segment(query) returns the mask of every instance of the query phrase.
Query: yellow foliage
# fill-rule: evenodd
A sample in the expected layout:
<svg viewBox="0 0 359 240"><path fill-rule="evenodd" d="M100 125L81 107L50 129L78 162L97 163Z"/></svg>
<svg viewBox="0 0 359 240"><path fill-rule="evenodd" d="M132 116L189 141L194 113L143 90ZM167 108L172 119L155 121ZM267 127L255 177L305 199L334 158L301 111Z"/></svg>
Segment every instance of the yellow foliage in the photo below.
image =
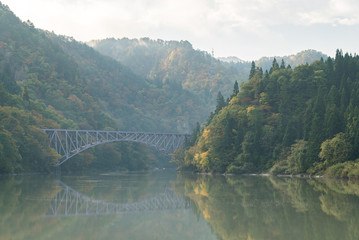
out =
<svg viewBox="0 0 359 240"><path fill-rule="evenodd" d="M173 50L168 58L169 61L173 61L174 58L176 54L176 52L177 51Z"/></svg>
<svg viewBox="0 0 359 240"><path fill-rule="evenodd" d="M209 162L208 157L209 151L205 151L207 152L204 152L200 154L199 153L200 160L199 162L202 168L208 166Z"/></svg>
<svg viewBox="0 0 359 240"><path fill-rule="evenodd" d="M201 153L200 156L201 159L204 159L208 156L209 152L210 151L208 151Z"/></svg>
<svg viewBox="0 0 359 240"><path fill-rule="evenodd" d="M202 136L204 139L205 140L207 140L210 133L210 129L204 129Z"/></svg>
<svg viewBox="0 0 359 240"><path fill-rule="evenodd" d="M230 100L229 105L233 105L239 102L237 97L234 97Z"/></svg>
<svg viewBox="0 0 359 240"><path fill-rule="evenodd" d="M199 195L200 192L198 187L195 187L194 189L194 193L197 195Z"/></svg>
<svg viewBox="0 0 359 240"><path fill-rule="evenodd" d="M202 189L201 188L200 195L207 197L208 199L209 197L209 195L206 190Z"/></svg>
<svg viewBox="0 0 359 240"><path fill-rule="evenodd" d="M209 195L207 191L201 187L195 187L194 189L194 193L197 195L199 195L209 198Z"/></svg>
<svg viewBox="0 0 359 240"><path fill-rule="evenodd" d="M254 106L250 106L248 107L247 108L247 113L248 113L256 108Z"/></svg>
<svg viewBox="0 0 359 240"><path fill-rule="evenodd" d="M202 213L205 220L206 219L210 219L211 218L210 214L209 214L207 209L204 209Z"/></svg>

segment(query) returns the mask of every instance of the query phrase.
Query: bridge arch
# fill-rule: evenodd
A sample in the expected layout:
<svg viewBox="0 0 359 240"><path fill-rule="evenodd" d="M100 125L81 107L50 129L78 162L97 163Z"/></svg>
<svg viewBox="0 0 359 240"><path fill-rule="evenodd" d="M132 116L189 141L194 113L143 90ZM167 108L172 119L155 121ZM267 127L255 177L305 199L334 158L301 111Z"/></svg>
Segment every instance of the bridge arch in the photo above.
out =
<svg viewBox="0 0 359 240"><path fill-rule="evenodd" d="M192 136L189 134L163 133L139 132L109 131L83 130L52 129L41 129L47 134L49 146L55 149L55 150L61 157L60 161L55 165L59 166L74 156L87 149L95 146L101 144L120 141L135 142L141 143L155 148L160 151L163 151L170 154L175 150L183 147L186 139Z"/></svg>

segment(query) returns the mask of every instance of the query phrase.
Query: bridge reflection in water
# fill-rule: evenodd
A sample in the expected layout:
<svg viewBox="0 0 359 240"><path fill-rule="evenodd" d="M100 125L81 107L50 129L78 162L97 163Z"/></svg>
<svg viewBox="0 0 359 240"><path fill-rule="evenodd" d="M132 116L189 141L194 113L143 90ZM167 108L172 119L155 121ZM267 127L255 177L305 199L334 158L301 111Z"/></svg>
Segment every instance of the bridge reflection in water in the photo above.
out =
<svg viewBox="0 0 359 240"><path fill-rule="evenodd" d="M54 198L50 200L49 207L44 217L57 217L80 216L109 215L131 213L140 213L156 211L188 209L190 208L190 201L181 196L174 193L171 189L167 188L164 192L159 194L156 196L141 201L130 203L115 203L98 200L93 199L86 195L82 194L68 186L62 182L58 181L61 187L61 191L56 194Z"/></svg>

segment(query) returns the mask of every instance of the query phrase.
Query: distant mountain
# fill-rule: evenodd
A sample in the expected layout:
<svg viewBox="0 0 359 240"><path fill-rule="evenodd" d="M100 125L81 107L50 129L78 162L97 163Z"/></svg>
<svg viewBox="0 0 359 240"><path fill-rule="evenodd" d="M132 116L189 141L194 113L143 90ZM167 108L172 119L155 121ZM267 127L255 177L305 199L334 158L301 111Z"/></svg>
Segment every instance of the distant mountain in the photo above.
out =
<svg viewBox="0 0 359 240"><path fill-rule="evenodd" d="M92 41L87 43L101 53L117 60L131 69L138 74L149 79L153 83L157 85L167 83L180 85L184 89L192 93L196 94L199 98L204 100L205 104L209 109L213 109L218 91L221 91L224 96L228 96L231 93L235 80L239 81L246 80L246 78L239 78L240 73L236 69L226 65L206 52L193 49L192 45L187 41L174 41L152 40L148 38L134 39L122 38L124 39L112 39Z"/></svg>
<svg viewBox="0 0 359 240"><path fill-rule="evenodd" d="M274 59L275 57L277 61L280 65L282 59L283 59L286 65L291 65L291 67L296 67L307 63L309 64L313 63L313 62L321 59L325 60L329 57L328 56L318 51L314 50L305 50L296 54L287 56L279 57L281 56L271 57L263 57L256 61L255 62L257 67L262 67L264 71L269 70L272 65Z"/></svg>
<svg viewBox="0 0 359 240"><path fill-rule="evenodd" d="M232 63L245 63L246 61L240 59L240 58L234 56L231 56L227 57L218 57L217 59L223 62Z"/></svg>
<svg viewBox="0 0 359 240"><path fill-rule="evenodd" d="M163 82L174 82L181 85L185 89L195 94L209 104L208 106L213 109L218 91L221 91L225 98L231 94L234 81L243 82L247 82L251 66L251 62L244 61L234 56L218 58L213 58L209 53L193 49L192 45L187 41L174 41L152 40L148 38L134 39L123 38L119 39L110 38L110 39L89 41L87 44L103 54L112 57L128 67L141 76L146 77L154 83ZM282 59L284 60L286 65L290 64L293 67L304 64L327 58L326 54L313 50L306 50L294 55L280 57L264 57L255 61L256 67L262 67L264 71L270 68L274 59L280 64Z"/></svg>
<svg viewBox="0 0 359 240"><path fill-rule="evenodd" d="M258 60L254 60L256 67L262 67L264 72L270 69L272 64L275 57L279 65L281 64L282 58L286 66L290 64L293 68L306 63L310 64L316 61L321 59L326 60L328 56L318 51L314 50L305 50L295 54L287 56L263 57ZM240 81L243 82L248 80L249 73L251 68L251 62L247 62L243 61L236 57L229 57L227 58L217 58L224 64L228 67L235 68L240 77Z"/></svg>

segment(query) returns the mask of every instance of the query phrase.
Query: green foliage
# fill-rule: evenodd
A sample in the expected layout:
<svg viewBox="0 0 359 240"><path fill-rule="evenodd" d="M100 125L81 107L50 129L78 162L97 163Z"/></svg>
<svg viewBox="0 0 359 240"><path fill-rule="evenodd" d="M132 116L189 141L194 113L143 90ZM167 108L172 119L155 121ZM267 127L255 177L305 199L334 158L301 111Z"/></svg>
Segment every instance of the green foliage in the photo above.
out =
<svg viewBox="0 0 359 240"><path fill-rule="evenodd" d="M249 79L253 78L255 74L256 68L254 60L253 62L252 60L251 67L249 75Z"/></svg>
<svg viewBox="0 0 359 240"><path fill-rule="evenodd" d="M54 150L49 148L44 142L46 135L39 127L45 124L56 125L54 122L48 119L44 120L41 115L35 112L29 113L14 107L0 107L0 125L2 129L1 132L1 152L0 164L1 166L0 171L3 173L9 173L23 171L49 171L59 157Z"/></svg>
<svg viewBox="0 0 359 240"><path fill-rule="evenodd" d="M220 93L222 92L218 92L217 99L217 106L216 104L215 114L218 114L221 109L226 106L226 103L222 94Z"/></svg>
<svg viewBox="0 0 359 240"><path fill-rule="evenodd" d="M346 137L347 136L343 133L337 133L334 138L325 140L321 145L321 150L319 154L319 157L324 161L323 165L326 167L334 164L344 162L348 160L349 160L350 156L351 156L352 146L351 144Z"/></svg>
<svg viewBox="0 0 359 240"><path fill-rule="evenodd" d="M30 99L28 90L26 86L25 86L23 90L22 97L24 102L30 103Z"/></svg>
<svg viewBox="0 0 359 240"><path fill-rule="evenodd" d="M211 120L204 129L196 144L187 150L193 157L189 164L194 164L199 171L218 172L270 172L274 174L300 174L307 173L311 174L324 173L326 169L333 165L327 174L336 173L336 169L345 165L337 165L359 158L359 103L356 92L359 86L359 56L343 55L339 50L335 59L330 58L326 61L318 61L313 63L299 66L294 69L286 68L283 60L280 67L274 58L270 72L263 75L255 73L247 83L241 85L241 89L237 95L231 99L228 105L211 116Z"/></svg>
<svg viewBox="0 0 359 240"><path fill-rule="evenodd" d="M229 99L230 100L234 97L239 93L239 87L237 79L234 84L232 93Z"/></svg>
<svg viewBox="0 0 359 240"><path fill-rule="evenodd" d="M356 162L352 161L345 161L347 162L338 163L331 166L327 168L324 172L324 174L325 176L342 178L357 179L359 179L359 163L357 160Z"/></svg>
<svg viewBox="0 0 359 240"><path fill-rule="evenodd" d="M302 140L296 140L296 142L289 147L291 148L284 148L278 159L275 163L269 170L270 173L275 175L280 174L296 174L305 172L307 168L307 158L308 144L306 141Z"/></svg>
<svg viewBox="0 0 359 240"><path fill-rule="evenodd" d="M342 181L323 179L278 178L274 177L229 176L185 175L177 179L176 192L183 193L194 202L196 212L201 213L216 234L219 239L233 240L240 239L357 239L359 235L358 228L359 211L357 207L359 192L357 181Z"/></svg>
<svg viewBox="0 0 359 240"><path fill-rule="evenodd" d="M290 153L288 157L289 167L289 171L293 173L304 173L307 168L307 164L306 164L308 144L306 141L302 140L298 140L291 146L290 150Z"/></svg>
<svg viewBox="0 0 359 240"><path fill-rule="evenodd" d="M192 133L192 137L190 141L185 145L189 146L193 146L197 141L201 133L201 129L200 124L198 121L196 124L196 128L194 129Z"/></svg>
<svg viewBox="0 0 359 240"><path fill-rule="evenodd" d="M0 173L11 173L17 170L20 166L21 156L18 151L15 140L11 137L11 135L8 131L4 130L1 130L0 133Z"/></svg>
<svg viewBox="0 0 359 240"><path fill-rule="evenodd" d="M277 61L275 57L272 64L272 68L271 66L269 73L271 73L278 70L279 68L278 62Z"/></svg>

